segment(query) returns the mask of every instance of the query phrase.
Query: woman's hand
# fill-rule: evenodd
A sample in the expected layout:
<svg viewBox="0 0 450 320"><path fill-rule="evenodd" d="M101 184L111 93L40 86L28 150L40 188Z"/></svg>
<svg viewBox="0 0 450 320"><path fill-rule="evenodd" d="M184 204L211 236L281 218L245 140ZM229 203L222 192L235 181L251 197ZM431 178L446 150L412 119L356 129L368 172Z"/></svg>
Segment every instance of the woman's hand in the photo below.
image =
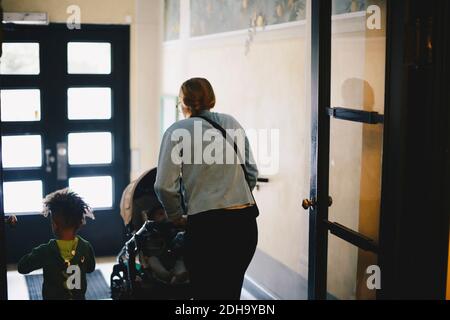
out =
<svg viewBox="0 0 450 320"><path fill-rule="evenodd" d="M180 216L180 217L173 219L172 222L176 228L185 229L186 227L187 222L187 218L183 216Z"/></svg>

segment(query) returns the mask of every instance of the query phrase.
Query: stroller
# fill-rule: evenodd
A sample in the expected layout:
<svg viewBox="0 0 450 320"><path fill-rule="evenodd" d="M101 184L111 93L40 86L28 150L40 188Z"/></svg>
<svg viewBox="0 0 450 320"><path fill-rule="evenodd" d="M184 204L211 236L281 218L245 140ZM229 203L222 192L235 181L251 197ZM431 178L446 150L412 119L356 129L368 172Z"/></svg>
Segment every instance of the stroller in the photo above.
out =
<svg viewBox="0 0 450 320"><path fill-rule="evenodd" d="M121 215L126 226L129 240L125 243L117 257L117 262L110 277L111 285L112 300L185 300L190 298L190 288L188 274L183 262L184 232L179 230L170 222L165 219L166 215L154 191L154 185L156 178L156 169L152 169L143 174L140 178L130 184L123 193L121 201Z"/></svg>

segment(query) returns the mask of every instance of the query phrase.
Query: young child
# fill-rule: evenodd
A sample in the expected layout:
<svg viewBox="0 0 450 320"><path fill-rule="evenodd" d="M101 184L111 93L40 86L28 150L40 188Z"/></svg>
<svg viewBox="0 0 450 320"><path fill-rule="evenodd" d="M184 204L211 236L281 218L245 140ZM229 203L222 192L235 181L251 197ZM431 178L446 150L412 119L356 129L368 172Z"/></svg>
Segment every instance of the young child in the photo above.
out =
<svg viewBox="0 0 450 320"><path fill-rule="evenodd" d="M167 230L161 228L160 232L155 233L151 237L147 239L144 250L139 253L140 262L143 267L151 271L156 278L166 283L169 283L173 285L184 283L188 280L188 274L183 260L181 256L177 254L174 263L169 263L170 268L166 268L165 263L164 263L167 259L172 260L172 258L166 257L164 252L169 246L174 245L175 248L179 244L177 243L168 243L167 235L174 232L174 226L168 224L168 218L166 213L160 204L145 212L149 220L161 224L165 224ZM182 242L183 233L177 233L174 239L168 240L172 242Z"/></svg>
<svg viewBox="0 0 450 320"><path fill-rule="evenodd" d="M95 257L92 247L89 242L77 235L78 230L85 222L86 217L94 218L89 206L75 193L66 188L48 195L44 200L44 209L43 214L50 217L52 229L56 238L35 248L20 260L18 267L19 273L26 274L42 268L44 279L42 293L44 300L84 300L87 287L86 274L95 271Z"/></svg>

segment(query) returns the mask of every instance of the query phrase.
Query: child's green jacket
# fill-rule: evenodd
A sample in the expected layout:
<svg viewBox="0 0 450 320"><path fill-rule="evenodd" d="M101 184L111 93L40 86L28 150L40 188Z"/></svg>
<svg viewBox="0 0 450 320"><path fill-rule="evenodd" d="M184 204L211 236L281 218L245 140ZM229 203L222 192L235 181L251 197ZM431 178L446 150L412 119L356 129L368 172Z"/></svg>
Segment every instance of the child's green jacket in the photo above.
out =
<svg viewBox="0 0 450 320"><path fill-rule="evenodd" d="M87 287L86 274L95 271L95 257L93 249L89 242L78 236L78 242L75 255L70 262L70 266L79 266L80 274L81 279L79 289L69 289L67 285L67 281L70 276L74 275L73 270L68 270L72 272L67 273L69 265L65 262L61 256L56 240L52 239L47 243L33 249L32 252L25 256L19 261L18 268L18 272L22 274L27 274L31 272L42 268L44 281L42 290L43 300L84 300ZM68 282L74 284L72 280Z"/></svg>

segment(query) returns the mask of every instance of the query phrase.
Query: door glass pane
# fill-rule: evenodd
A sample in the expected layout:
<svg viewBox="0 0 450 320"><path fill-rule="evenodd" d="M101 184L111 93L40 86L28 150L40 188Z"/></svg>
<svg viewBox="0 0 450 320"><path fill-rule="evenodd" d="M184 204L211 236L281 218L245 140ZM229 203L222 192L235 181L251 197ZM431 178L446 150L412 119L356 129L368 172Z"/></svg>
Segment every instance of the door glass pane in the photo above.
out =
<svg viewBox="0 0 450 320"><path fill-rule="evenodd" d="M365 298L375 298L375 294L374 290L370 289L372 285L376 284L373 279L368 278L374 274L373 266L377 266L377 255L373 253L364 251L330 234L328 238L328 267L327 290L327 299L332 300L353 300Z"/></svg>
<svg viewBox="0 0 450 320"><path fill-rule="evenodd" d="M381 194L382 151L383 141L383 125L368 125L347 121L332 119L331 124L330 167L330 194L333 198L333 204L329 210L329 217L331 221L339 223L347 227L371 237L377 237L378 235Z"/></svg>
<svg viewBox="0 0 450 320"><path fill-rule="evenodd" d="M4 122L19 122L40 121L41 117L41 107L40 90L36 89L22 89L18 90L1 90L1 120Z"/></svg>
<svg viewBox="0 0 450 320"><path fill-rule="evenodd" d="M68 74L111 74L111 43L98 43L76 42L68 42Z"/></svg>
<svg viewBox="0 0 450 320"><path fill-rule="evenodd" d="M4 200L4 209L6 214L35 213L41 212L43 205L42 201L43 199L43 188L42 181L21 181L19 182L6 182L3 184Z"/></svg>
<svg viewBox="0 0 450 320"><path fill-rule="evenodd" d="M112 207L113 203L113 188L112 177L108 176L102 177L94 177L72 178L69 179L69 188L77 193L84 198L87 203L93 208L108 208Z"/></svg>
<svg viewBox="0 0 450 320"><path fill-rule="evenodd" d="M112 92L110 88L68 88L68 118L71 120L96 120L111 119L111 108Z"/></svg>
<svg viewBox="0 0 450 320"><path fill-rule="evenodd" d="M69 164L72 165L101 164L110 164L112 161L112 137L111 133L105 132L99 133L73 133L68 135L68 150Z"/></svg>
<svg viewBox="0 0 450 320"><path fill-rule="evenodd" d="M343 0L333 0L332 44L331 95L331 106L384 114L385 61L386 35L385 23L386 11L384 0L351 1ZM383 137L383 124L370 125L344 120L331 119L330 137L330 194L334 201L329 210L329 221L337 222L374 240L378 240L381 193L381 180ZM376 255L368 254L334 236L330 236L328 270L328 292L340 299L376 299L376 290L369 290L362 274L369 265L376 265L377 261Z"/></svg>
<svg viewBox="0 0 450 320"><path fill-rule="evenodd" d="M40 72L40 64L39 43L3 43L3 53L0 59L0 74L7 75L38 75Z"/></svg>
<svg viewBox="0 0 450 320"><path fill-rule="evenodd" d="M38 167L42 167L42 143L40 135L25 135L21 136L2 136L2 159L4 168L15 168Z"/></svg>

